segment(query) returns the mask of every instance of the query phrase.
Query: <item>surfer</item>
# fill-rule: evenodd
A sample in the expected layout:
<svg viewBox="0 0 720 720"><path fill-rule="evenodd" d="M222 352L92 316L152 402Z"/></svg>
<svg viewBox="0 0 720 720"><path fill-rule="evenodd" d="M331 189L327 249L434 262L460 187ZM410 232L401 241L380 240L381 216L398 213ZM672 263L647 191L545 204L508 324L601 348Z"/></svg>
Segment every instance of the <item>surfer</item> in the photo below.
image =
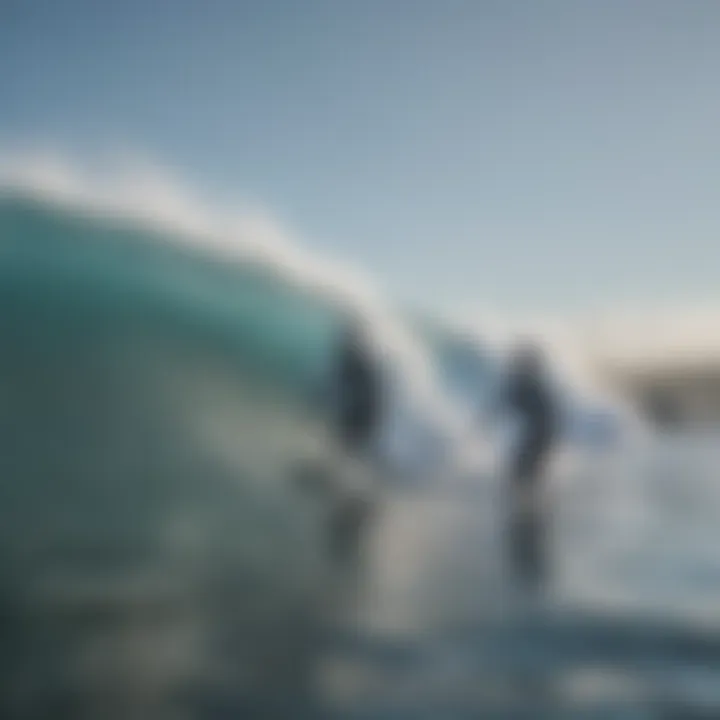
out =
<svg viewBox="0 0 720 720"><path fill-rule="evenodd" d="M351 320L346 326L340 339L337 360L337 409L335 421L338 441L345 458L344 466L351 473L370 462L373 443L376 439L381 417L382 391L379 370L373 361L367 339L360 323ZM371 505L366 488L351 487L349 494L341 497L335 505L331 518L331 550L334 555L344 557L356 548L371 511Z"/></svg>
<svg viewBox="0 0 720 720"><path fill-rule="evenodd" d="M555 443L557 426L555 401L545 375L544 359L539 349L532 345L524 343L516 351L511 364L510 377L504 393L503 405L520 420L521 426L517 443L510 463L509 474L511 496L510 547L514 568L523 581L535 586L544 581L546 572L544 552L544 525L539 494L546 465Z"/></svg>
<svg viewBox="0 0 720 720"><path fill-rule="evenodd" d="M545 366L543 357L539 349L529 344L523 344L518 348L512 361L510 376L504 400L509 410L518 417L521 423L520 437L511 466L510 477L514 490L534 492L541 481L546 462L553 447L556 435L556 414L555 403L545 375Z"/></svg>
<svg viewBox="0 0 720 720"><path fill-rule="evenodd" d="M338 359L338 414L337 423L339 438L344 450L352 455L366 455L371 447L379 420L381 395L380 385L363 331L358 323L350 323L346 328L340 340Z"/></svg>

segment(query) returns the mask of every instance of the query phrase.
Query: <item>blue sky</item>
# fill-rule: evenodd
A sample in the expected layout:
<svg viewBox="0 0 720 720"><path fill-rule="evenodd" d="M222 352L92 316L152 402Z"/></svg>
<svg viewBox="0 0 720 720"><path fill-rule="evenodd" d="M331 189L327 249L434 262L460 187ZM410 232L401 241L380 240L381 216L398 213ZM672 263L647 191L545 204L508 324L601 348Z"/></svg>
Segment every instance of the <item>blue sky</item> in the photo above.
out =
<svg viewBox="0 0 720 720"><path fill-rule="evenodd" d="M719 299L720 286L720 4L713 0L581 0L525 2L521 0L194 0L1 0L0 5L0 139L5 143L49 143L87 152L120 145L147 153L216 193L234 192L263 202L311 246L361 265L399 298L428 305L489 307L511 312L566 312L620 304Z"/></svg>

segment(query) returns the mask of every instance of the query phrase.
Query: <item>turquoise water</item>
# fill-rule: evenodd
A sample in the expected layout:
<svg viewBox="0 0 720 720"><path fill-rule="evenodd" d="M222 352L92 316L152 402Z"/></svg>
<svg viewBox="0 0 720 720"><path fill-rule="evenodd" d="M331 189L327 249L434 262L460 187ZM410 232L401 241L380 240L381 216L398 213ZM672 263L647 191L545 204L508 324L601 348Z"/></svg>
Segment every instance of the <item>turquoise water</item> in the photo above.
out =
<svg viewBox="0 0 720 720"><path fill-rule="evenodd" d="M74 212L26 198L0 198L0 269L4 294L18 293L32 298L35 305L54 303L54 298L62 296L65 307L74 302L74 310L99 317L101 311L125 318L149 315L178 329L183 328L206 335L252 366L252 371L272 376L272 381L293 392L302 392L316 379L335 332L337 311L327 302L323 303L277 276L273 267L250 263L225 263L182 245L174 238L157 231L142 230L137 223Z"/></svg>

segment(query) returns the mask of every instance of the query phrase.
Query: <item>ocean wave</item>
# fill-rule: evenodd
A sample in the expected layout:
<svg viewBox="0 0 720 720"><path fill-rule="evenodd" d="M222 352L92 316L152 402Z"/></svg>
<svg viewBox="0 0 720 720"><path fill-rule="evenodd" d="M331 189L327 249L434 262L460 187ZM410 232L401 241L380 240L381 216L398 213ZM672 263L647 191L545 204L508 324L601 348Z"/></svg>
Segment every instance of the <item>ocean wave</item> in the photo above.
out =
<svg viewBox="0 0 720 720"><path fill-rule="evenodd" d="M382 480L400 480L416 501L425 490L459 500L481 531L498 508L486 502L502 436L478 420L477 409L495 392L505 370L502 347L495 340L448 323L400 314L360 277L300 250L263 214L211 212L190 193L147 174L83 173L64 163L0 163L0 338L0 461L2 468L0 603L21 607L23 620L0 654L32 702L45 702L49 687L117 687L118 697L149 686L168 697L223 670L242 668L229 681L236 696L276 675L278 668L306 669L309 640L331 592L325 531L329 504L299 490L298 469L339 468L322 397L334 357L336 334L349 314L362 319L387 383L386 410L376 454ZM419 575L450 528L452 514L436 525L410 506L385 525L379 541L388 545L387 577ZM119 657L128 673L114 670ZM52 633L59 617L63 632Z"/></svg>
<svg viewBox="0 0 720 720"><path fill-rule="evenodd" d="M333 333L348 314L364 321L373 353L386 378L387 410L376 450L385 462L408 470L438 473L467 452L469 445L486 446L490 439L477 421L477 410L501 380L509 333L502 340L481 328L425 317L418 324L395 310L365 276L339 262L322 259L305 250L262 209L216 207L172 175L148 163L119 163L84 167L57 155L43 154L0 157L1 212L5 237L27 237L27 231L17 232L12 224L46 222L37 232L36 245L54 265L54 271L84 263L105 279L115 278L118 290L126 299L139 292L164 293L211 327L222 316L226 335L245 340L244 352L257 354L266 365L281 364L289 377L302 366L298 381L310 394L321 384L331 362ZM589 390L586 377L564 360L569 356L552 348L559 396L567 399L567 438L589 438L588 427L611 424L621 416L619 405ZM487 471L490 454L486 449L482 465ZM33 252L23 239L25 257ZM10 257L5 249L5 272Z"/></svg>

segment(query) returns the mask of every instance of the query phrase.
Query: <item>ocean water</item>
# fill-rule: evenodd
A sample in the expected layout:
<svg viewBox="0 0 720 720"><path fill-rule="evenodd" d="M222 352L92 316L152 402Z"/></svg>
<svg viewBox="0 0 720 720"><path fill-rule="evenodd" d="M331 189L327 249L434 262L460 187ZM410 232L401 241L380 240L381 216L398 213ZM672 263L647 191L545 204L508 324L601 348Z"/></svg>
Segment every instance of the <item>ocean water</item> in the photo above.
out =
<svg viewBox="0 0 720 720"><path fill-rule="evenodd" d="M458 399L472 392L491 393L498 377L496 358L450 340L448 332L420 333L416 344L387 339L390 325L360 304L352 307L378 323L378 356L392 384L378 462L357 469L380 500L360 561L339 569L328 558L324 529L332 495L308 492L297 479L309 470L340 483L352 467L334 445L326 379L348 304L260 256L228 260L158 224L18 191L0 197L0 468L0 602L4 610L2 717L174 718L279 717L395 717L688 717L720 708L720 568L715 549L719 528L717 436L647 437L641 447L624 445L615 453L596 452L550 486L535 543L547 556L547 583L539 592L520 585L507 554L508 519L500 474L502 449L488 428L469 436ZM475 462L456 462L468 446L479 448Z"/></svg>

